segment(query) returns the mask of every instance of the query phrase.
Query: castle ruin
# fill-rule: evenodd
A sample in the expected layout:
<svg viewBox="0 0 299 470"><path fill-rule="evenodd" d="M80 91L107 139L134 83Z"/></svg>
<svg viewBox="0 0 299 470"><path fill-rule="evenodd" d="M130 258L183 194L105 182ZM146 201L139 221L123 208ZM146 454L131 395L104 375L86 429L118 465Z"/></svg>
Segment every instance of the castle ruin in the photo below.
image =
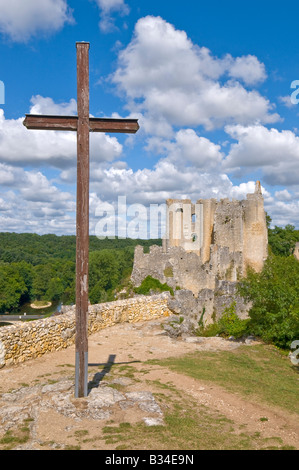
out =
<svg viewBox="0 0 299 470"><path fill-rule="evenodd" d="M246 275L247 269L250 268L257 272L261 271L268 254L267 250L268 242L266 218L260 182L256 181L255 193L248 194L245 201L222 199L218 201L214 199L200 199L194 205L189 198L182 200L172 199L166 200L166 235L163 239L162 247L152 246L149 253L144 253L143 247L137 246L135 250L134 265L131 280L135 286L139 286L148 275L157 279L162 283L166 283L175 290L187 290L206 307L210 303L210 316L215 309L216 298L223 294L228 296L227 303L234 295L237 281ZM246 311L245 305L240 305L241 315Z"/></svg>

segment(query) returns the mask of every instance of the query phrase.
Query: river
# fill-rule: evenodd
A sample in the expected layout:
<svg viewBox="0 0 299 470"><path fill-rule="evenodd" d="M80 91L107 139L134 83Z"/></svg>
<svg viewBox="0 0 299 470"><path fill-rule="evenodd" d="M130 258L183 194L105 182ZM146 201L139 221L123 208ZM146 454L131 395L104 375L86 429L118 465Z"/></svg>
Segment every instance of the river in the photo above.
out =
<svg viewBox="0 0 299 470"><path fill-rule="evenodd" d="M24 315L25 313L28 315L35 315L52 314L56 312L60 312L61 311L62 303L61 301L53 301L51 306L49 307L39 309L35 309L30 306L31 302L22 305L22 306L15 310L11 311L9 315Z"/></svg>

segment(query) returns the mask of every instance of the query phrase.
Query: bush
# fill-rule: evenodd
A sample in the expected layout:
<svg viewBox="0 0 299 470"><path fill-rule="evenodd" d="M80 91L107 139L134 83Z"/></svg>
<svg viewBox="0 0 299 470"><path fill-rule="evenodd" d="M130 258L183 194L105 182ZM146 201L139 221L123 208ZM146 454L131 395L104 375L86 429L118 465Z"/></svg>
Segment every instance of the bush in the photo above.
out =
<svg viewBox="0 0 299 470"><path fill-rule="evenodd" d="M250 328L253 333L264 340L284 349L289 349L293 340L299 340L299 263L294 256L284 257L271 254L267 260L261 273L249 272L246 279L241 282L239 286L239 293L243 296L246 301L252 302L252 306L249 312L250 320Z"/></svg>
<svg viewBox="0 0 299 470"><path fill-rule="evenodd" d="M213 337L219 335L219 328L218 323L212 323L204 327L205 326L200 326L195 332L195 333L197 336L208 337Z"/></svg>
<svg viewBox="0 0 299 470"><path fill-rule="evenodd" d="M249 320L241 320L236 313L236 302L232 302L231 306L225 309L222 315L218 321L219 334L225 336L234 336L236 339L241 337L248 333L248 326Z"/></svg>
<svg viewBox="0 0 299 470"><path fill-rule="evenodd" d="M154 278L150 276L147 276L142 282L140 286L140 287L134 289L135 293L142 295L148 295L152 293L160 293L165 291L169 291L172 296L174 295L173 289L166 283L162 284L159 280Z"/></svg>
<svg viewBox="0 0 299 470"><path fill-rule="evenodd" d="M209 337L217 335L227 337L233 336L237 339L243 336L248 333L248 326L249 320L241 320L236 313L236 302L232 302L230 306L225 308L219 320L218 321L208 325L205 328L202 324L195 334L202 336Z"/></svg>

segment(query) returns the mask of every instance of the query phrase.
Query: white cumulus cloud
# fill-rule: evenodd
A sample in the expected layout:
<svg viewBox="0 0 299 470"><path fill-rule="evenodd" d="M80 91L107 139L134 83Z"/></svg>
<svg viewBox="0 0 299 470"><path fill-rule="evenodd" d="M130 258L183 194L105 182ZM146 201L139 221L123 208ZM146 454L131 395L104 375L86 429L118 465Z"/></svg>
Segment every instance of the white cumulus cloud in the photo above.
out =
<svg viewBox="0 0 299 470"><path fill-rule="evenodd" d="M115 26L113 14L116 13L120 14L122 16L128 15L130 10L127 4L122 0L95 0L100 10L100 18L99 27L103 33L108 33L114 30Z"/></svg>
<svg viewBox="0 0 299 470"><path fill-rule="evenodd" d="M0 229L3 230L22 232L34 231L36 233L74 233L75 227L75 221L73 215L75 208L75 199L74 194L60 189L40 171L27 171L23 169L10 166L6 164L0 164Z"/></svg>
<svg viewBox="0 0 299 470"><path fill-rule="evenodd" d="M253 85L260 82L264 81L267 77L265 67L263 63L259 62L257 58L252 55L247 55L249 56L237 57L235 60L231 59L231 65L229 68L229 75L234 78L243 80L247 85Z"/></svg>
<svg viewBox="0 0 299 470"><path fill-rule="evenodd" d="M74 22L72 12L69 7L66 0L0 0L0 32L9 37L14 41L19 42L25 42L38 33L47 34L53 33L63 28L65 24Z"/></svg>
<svg viewBox="0 0 299 470"><path fill-rule="evenodd" d="M60 104L55 103L53 99L49 97L44 97L37 95L31 98L32 105L30 109L31 114L67 115L77 115L77 104L75 99L71 99L69 102L63 103L58 103Z"/></svg>
<svg viewBox="0 0 299 470"><path fill-rule="evenodd" d="M221 151L221 147L208 139L197 134L194 129L182 129L177 132L172 141L168 141L155 137L148 139L148 143L147 150L163 154L167 156L167 160L173 162L179 167L189 165L206 170L217 167L222 162L224 155Z"/></svg>
<svg viewBox="0 0 299 470"><path fill-rule="evenodd" d="M75 132L32 130L26 129L23 124L24 117L16 119L5 119L4 110L0 109L0 162L7 163L18 166L39 165L45 165L60 168L64 168L76 166L77 151L76 136ZM120 157L122 150L122 146L118 141L116 137L112 137L103 133L98 133L90 135L90 149L91 159L97 162L108 161L112 161ZM31 99L32 105L30 112L32 114L55 114L60 115L76 113L76 101L72 98L69 103L56 104L51 98L45 98L38 95Z"/></svg>
<svg viewBox="0 0 299 470"><path fill-rule="evenodd" d="M236 125L225 127L226 132L238 142L232 144L228 155L223 166L226 170L241 169L247 170L258 169L262 169L265 181L272 185L298 185L299 159L299 137L289 130L284 130L280 131L274 128L269 129L265 126L259 125L249 126Z"/></svg>
<svg viewBox="0 0 299 470"><path fill-rule="evenodd" d="M214 57L209 49L192 43L185 32L177 29L160 17L147 16L138 20L136 24L133 38L129 45L118 54L118 66L111 79L127 100L127 107L131 113L142 113L146 129L154 131L156 122L156 135L159 135L159 123L167 123L172 126L185 126L194 127L203 125L207 130L231 123L250 124L258 121L266 123L278 121L279 117L273 110L273 105L256 90L247 90L240 82L252 85L266 79L265 66L254 56L233 57L228 54L222 58Z"/></svg>

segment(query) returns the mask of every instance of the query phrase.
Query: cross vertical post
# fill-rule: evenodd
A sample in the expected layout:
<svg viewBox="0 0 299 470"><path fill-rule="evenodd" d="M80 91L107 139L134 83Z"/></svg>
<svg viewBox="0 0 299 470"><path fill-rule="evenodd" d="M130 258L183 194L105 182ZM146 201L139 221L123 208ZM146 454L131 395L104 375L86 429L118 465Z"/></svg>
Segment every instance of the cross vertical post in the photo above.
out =
<svg viewBox="0 0 299 470"><path fill-rule="evenodd" d="M28 130L77 131L77 198L76 221L76 333L75 342L76 352L75 363L76 367L75 382L75 398L87 397L88 373L88 309L89 251L89 132L136 133L139 128L138 119L121 119L89 117L89 43L79 41L76 45L77 51L77 104L78 116L42 115L26 114L23 124Z"/></svg>
<svg viewBox="0 0 299 470"><path fill-rule="evenodd" d="M76 358L75 397L79 398L87 395L88 343L88 279L89 257L89 43L77 43L77 106L78 110L77 145L77 190L76 229L76 341Z"/></svg>

